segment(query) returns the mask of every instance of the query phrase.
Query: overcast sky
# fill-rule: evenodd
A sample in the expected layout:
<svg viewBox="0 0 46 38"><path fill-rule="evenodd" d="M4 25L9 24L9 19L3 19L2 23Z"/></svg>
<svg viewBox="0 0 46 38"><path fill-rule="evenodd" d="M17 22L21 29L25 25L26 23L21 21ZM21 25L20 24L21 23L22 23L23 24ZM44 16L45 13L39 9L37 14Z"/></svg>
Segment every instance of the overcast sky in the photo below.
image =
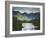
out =
<svg viewBox="0 0 46 38"><path fill-rule="evenodd" d="M32 13L40 12L40 8L35 8L23 7L13 7L13 11L19 11L20 13L24 13L25 12L29 14Z"/></svg>

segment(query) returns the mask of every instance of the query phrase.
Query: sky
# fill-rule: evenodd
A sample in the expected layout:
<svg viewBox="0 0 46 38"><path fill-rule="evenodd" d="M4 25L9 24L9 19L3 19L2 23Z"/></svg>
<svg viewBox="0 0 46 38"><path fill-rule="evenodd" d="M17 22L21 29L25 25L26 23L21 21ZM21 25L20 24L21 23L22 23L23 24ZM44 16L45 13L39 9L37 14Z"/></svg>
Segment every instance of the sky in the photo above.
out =
<svg viewBox="0 0 46 38"><path fill-rule="evenodd" d="M24 7L13 7L13 11L20 11L18 12L22 13L26 12L28 14L33 13L40 12L40 8L36 8Z"/></svg>

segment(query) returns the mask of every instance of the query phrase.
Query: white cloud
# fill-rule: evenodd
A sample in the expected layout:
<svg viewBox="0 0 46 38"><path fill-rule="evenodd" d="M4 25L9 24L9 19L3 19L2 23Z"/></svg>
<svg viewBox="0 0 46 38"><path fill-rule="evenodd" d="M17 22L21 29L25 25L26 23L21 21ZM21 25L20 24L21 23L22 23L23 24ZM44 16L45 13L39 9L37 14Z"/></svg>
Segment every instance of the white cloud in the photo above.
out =
<svg viewBox="0 0 46 38"><path fill-rule="evenodd" d="M16 7L15 9L15 6L13 10L16 11L20 11L18 12L22 13L26 12L28 14L33 13L40 12L40 9L38 8L29 8L25 7L27 8L23 7Z"/></svg>

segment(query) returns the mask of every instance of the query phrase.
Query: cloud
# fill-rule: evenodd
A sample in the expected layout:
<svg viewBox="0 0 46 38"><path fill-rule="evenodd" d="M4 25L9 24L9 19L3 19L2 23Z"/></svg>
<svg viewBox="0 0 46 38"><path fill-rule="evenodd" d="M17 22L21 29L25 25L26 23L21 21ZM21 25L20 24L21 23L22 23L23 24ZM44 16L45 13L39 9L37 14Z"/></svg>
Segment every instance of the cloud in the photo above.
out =
<svg viewBox="0 0 46 38"><path fill-rule="evenodd" d="M24 13L24 12L28 14L33 13L40 12L40 9L38 8L33 8L21 7L13 7L13 11L19 11L20 13Z"/></svg>

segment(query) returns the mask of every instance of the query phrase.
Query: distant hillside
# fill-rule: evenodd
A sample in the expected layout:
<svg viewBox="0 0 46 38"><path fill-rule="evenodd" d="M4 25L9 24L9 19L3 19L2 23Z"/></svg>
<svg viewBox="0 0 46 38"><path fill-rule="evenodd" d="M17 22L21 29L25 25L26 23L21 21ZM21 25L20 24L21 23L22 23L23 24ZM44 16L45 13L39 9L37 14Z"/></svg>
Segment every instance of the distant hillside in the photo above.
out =
<svg viewBox="0 0 46 38"><path fill-rule="evenodd" d="M26 20L29 21L33 19L39 19L40 17L40 12L32 13L28 14L24 12L25 13L21 13L18 11L13 11L13 16L15 16L19 19L17 20L22 20L22 21Z"/></svg>

